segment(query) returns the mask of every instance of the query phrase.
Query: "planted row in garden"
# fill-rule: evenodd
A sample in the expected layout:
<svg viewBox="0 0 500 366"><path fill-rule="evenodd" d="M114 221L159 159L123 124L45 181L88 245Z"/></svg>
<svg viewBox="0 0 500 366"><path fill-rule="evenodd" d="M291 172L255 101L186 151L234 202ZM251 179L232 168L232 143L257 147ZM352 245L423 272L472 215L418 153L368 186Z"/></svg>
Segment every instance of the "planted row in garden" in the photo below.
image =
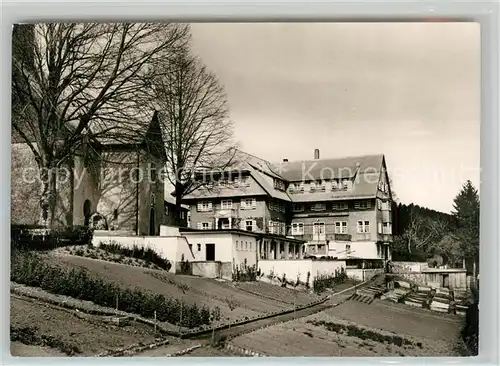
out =
<svg viewBox="0 0 500 366"><path fill-rule="evenodd" d="M352 325L346 325L332 322L320 321L307 321L307 323L317 326L321 326L325 327L328 331L332 331L341 334L346 334L347 336L356 337L363 340L370 340L381 343L393 344L400 347L404 345L414 345L414 343L407 339L397 335L384 335L380 333L375 332ZM415 344L422 349L422 344L419 342Z"/></svg>
<svg viewBox="0 0 500 366"><path fill-rule="evenodd" d="M85 269L77 269L66 270L43 262L38 255L28 252L18 252L13 255L11 263L11 281L42 289L51 293L68 296L82 300L90 301L102 306L117 308L122 311L137 314L150 319L154 318L155 312L157 320L190 328L206 324L210 324L212 320L220 320L220 310L216 308L211 311L208 307L187 304L177 299L167 298L161 294L155 294L135 289L121 288L113 283L105 282L101 278L90 276Z"/></svg>
<svg viewBox="0 0 500 366"><path fill-rule="evenodd" d="M117 243L113 242L109 244L100 243L99 248L109 253L143 260L147 263L152 263L165 270L169 271L172 265L170 261L163 258L151 248L140 247L135 245L131 248L124 247Z"/></svg>

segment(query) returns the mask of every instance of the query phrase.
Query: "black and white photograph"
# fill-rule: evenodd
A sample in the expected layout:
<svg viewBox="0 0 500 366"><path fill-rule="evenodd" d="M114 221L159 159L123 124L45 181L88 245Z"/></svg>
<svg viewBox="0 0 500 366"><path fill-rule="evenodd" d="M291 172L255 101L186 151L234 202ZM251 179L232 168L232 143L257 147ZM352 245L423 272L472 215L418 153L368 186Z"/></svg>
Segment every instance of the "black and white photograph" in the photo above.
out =
<svg viewBox="0 0 500 366"><path fill-rule="evenodd" d="M478 355L480 267L479 263L481 79L481 29L478 23L431 19L411 22L284 22L168 23L18 23L12 27L11 107L10 318L10 354L15 357L466 357Z"/></svg>

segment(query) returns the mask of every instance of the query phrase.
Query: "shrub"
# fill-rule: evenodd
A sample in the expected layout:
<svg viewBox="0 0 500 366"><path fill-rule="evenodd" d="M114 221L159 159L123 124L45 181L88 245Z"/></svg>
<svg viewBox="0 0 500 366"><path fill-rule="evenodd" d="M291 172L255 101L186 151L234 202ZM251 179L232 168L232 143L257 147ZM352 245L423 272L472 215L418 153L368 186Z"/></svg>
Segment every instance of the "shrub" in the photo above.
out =
<svg viewBox="0 0 500 366"><path fill-rule="evenodd" d="M135 245L131 248L124 247L117 243L113 242L107 244L101 243L99 244L99 248L111 254L115 254L120 256L120 261L127 257L144 260L148 264L154 264L159 267L167 271L171 269L172 263L168 260L163 258L151 248L146 248Z"/></svg>
<svg viewBox="0 0 500 366"><path fill-rule="evenodd" d="M313 278L313 288L314 292L319 294L324 291L328 288L331 288L336 285L343 283L348 279L347 274L343 267L339 270L335 270L334 274L330 275L320 275ZM308 274L309 277L309 271Z"/></svg>
<svg viewBox="0 0 500 366"><path fill-rule="evenodd" d="M232 279L233 282L252 282L257 281L258 277L262 274L260 273L260 269L258 269L256 265L248 266L247 264L247 260L245 259L243 264L240 266L233 264L233 268Z"/></svg>
<svg viewBox="0 0 500 366"><path fill-rule="evenodd" d="M37 254L30 252L16 252L12 258L11 275L11 281L35 287L39 287L49 292L57 294L64 295L83 300L91 301L102 306L115 308L118 298L118 310L139 314L147 318L153 318L155 309L157 314L157 320L179 325L181 321L180 316L181 301L174 299L167 299L162 294L144 293L139 289L124 289L113 283L108 283L97 277L91 277L84 268L67 270L44 263ZM220 318L220 310L216 308L212 312L207 308L182 303L183 309L182 325L190 328L204 324L210 324L210 314L214 314L215 318Z"/></svg>

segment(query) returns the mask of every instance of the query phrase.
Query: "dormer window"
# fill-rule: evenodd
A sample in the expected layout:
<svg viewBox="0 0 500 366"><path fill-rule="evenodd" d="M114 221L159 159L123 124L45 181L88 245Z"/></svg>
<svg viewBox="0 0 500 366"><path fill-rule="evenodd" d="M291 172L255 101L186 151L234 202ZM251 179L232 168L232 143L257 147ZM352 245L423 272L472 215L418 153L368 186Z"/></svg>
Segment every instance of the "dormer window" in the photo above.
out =
<svg viewBox="0 0 500 366"><path fill-rule="evenodd" d="M310 191L313 192L316 190L316 183L317 182L313 181L311 182L310 183Z"/></svg>
<svg viewBox="0 0 500 366"><path fill-rule="evenodd" d="M350 180L348 179L343 179L342 182L342 189L345 189L346 190L350 188L351 184Z"/></svg>
<svg viewBox="0 0 500 366"><path fill-rule="evenodd" d="M279 179L274 179L274 187L275 189L285 191L285 185L284 181L283 181Z"/></svg>
<svg viewBox="0 0 500 366"><path fill-rule="evenodd" d="M334 190L338 189L339 183L338 185L338 181L334 179L331 184L332 184L332 190Z"/></svg>
<svg viewBox="0 0 500 366"><path fill-rule="evenodd" d="M322 181L320 180L316 182L317 191L318 190L324 192L326 188L326 181L322 180Z"/></svg>

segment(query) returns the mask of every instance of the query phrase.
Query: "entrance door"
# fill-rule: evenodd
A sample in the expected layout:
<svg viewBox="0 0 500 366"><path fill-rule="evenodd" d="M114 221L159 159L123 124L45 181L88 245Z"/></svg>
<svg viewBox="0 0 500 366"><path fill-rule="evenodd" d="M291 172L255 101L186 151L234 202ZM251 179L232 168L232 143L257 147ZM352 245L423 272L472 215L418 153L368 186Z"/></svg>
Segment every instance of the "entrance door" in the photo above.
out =
<svg viewBox="0 0 500 366"><path fill-rule="evenodd" d="M150 236L154 236L156 232L155 227L155 210L156 209L152 208L150 210L150 215L149 230L149 234Z"/></svg>
<svg viewBox="0 0 500 366"><path fill-rule="evenodd" d="M326 239L325 232L325 223L323 222L315 222L317 223L313 223L313 240L317 240L319 241L324 240Z"/></svg>
<svg viewBox="0 0 500 366"><path fill-rule="evenodd" d="M215 244L206 244L206 261L215 261Z"/></svg>

